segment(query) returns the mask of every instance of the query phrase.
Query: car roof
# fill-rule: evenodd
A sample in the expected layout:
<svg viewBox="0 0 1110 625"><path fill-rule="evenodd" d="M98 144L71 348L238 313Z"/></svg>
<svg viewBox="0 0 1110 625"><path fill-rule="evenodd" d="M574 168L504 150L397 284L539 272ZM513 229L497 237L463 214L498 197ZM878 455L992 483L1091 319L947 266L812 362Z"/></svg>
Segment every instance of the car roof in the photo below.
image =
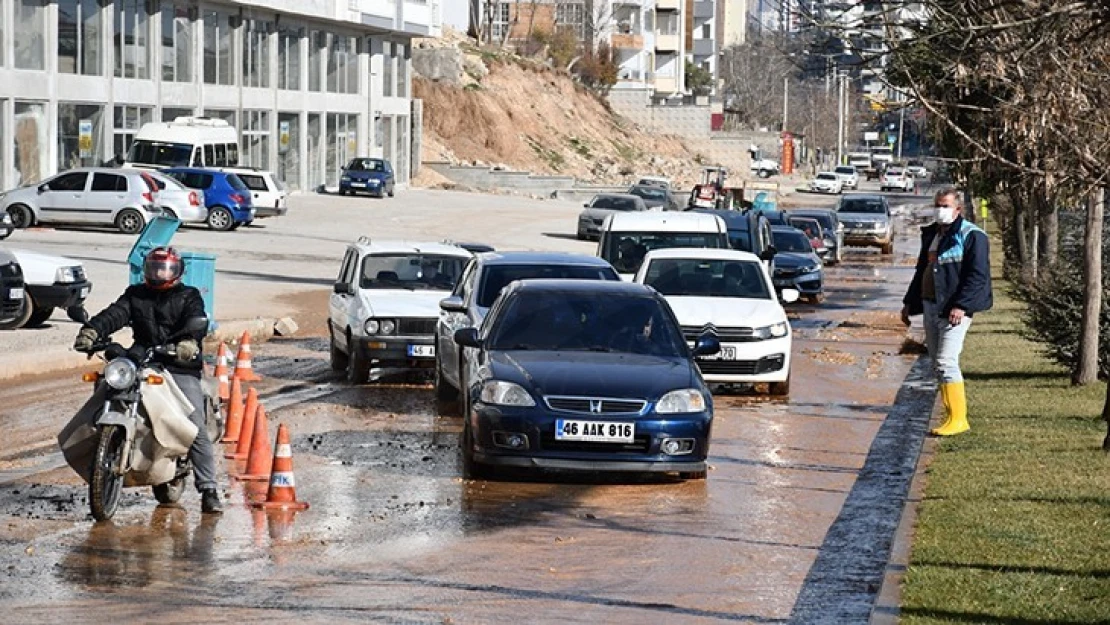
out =
<svg viewBox="0 0 1110 625"><path fill-rule="evenodd" d="M636 295L654 297L656 291L642 284L627 281L601 280L549 279L525 279L513 282L511 287L511 291L536 292L574 293L595 293L619 295Z"/></svg>
<svg viewBox="0 0 1110 625"><path fill-rule="evenodd" d="M835 211L831 209L815 208L792 208L789 214L793 216L807 216L824 215L835 216Z"/></svg>
<svg viewBox="0 0 1110 625"><path fill-rule="evenodd" d="M397 240L372 240L366 236L361 238L351 245L362 255L375 254L420 253L454 256L469 258L473 254L462 248L454 245L435 242L428 242Z"/></svg>
<svg viewBox="0 0 1110 625"><path fill-rule="evenodd" d="M718 216L688 212L680 213L670 212L624 212L611 215L608 219L608 231L640 231L651 230L663 232L705 232L723 230L723 221Z"/></svg>
<svg viewBox="0 0 1110 625"><path fill-rule="evenodd" d="M714 215L722 219L725 223L728 230L749 230L750 211L741 211L721 209L695 209L688 212ZM756 216L760 215L757 211Z"/></svg>
<svg viewBox="0 0 1110 625"><path fill-rule="evenodd" d="M560 252L536 251L495 251L476 254L476 260L485 265L509 265L532 264L561 265L577 265L603 267L610 267L609 263L601 258L584 254Z"/></svg>
<svg viewBox="0 0 1110 625"><path fill-rule="evenodd" d="M881 200L885 201L885 196L880 194L872 193L850 193L841 196L840 201L843 202L849 200L859 199L876 200Z"/></svg>
<svg viewBox="0 0 1110 625"><path fill-rule="evenodd" d="M629 199L632 200L643 200L640 197L629 193L600 193L595 195L593 199L604 198Z"/></svg>
<svg viewBox="0 0 1110 625"><path fill-rule="evenodd" d="M145 173L145 170L137 168L98 167L77 167L60 171L50 177L55 177L66 174L86 172L93 173L137 174Z"/></svg>
<svg viewBox="0 0 1110 625"><path fill-rule="evenodd" d="M716 260L738 260L754 262L761 262L758 256L749 252L724 248L664 248L650 251L643 257L646 264L649 260L666 259L693 259Z"/></svg>
<svg viewBox="0 0 1110 625"><path fill-rule="evenodd" d="M262 175L267 174L274 175L271 171L263 169L251 167L219 167L218 170L231 173L237 173L257 174Z"/></svg>

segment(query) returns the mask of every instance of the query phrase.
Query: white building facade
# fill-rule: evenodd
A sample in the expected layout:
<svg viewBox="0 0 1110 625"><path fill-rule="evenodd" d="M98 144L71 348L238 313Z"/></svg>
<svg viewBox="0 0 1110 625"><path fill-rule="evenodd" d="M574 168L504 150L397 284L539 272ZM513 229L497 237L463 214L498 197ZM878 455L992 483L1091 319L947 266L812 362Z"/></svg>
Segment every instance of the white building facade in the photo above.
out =
<svg viewBox="0 0 1110 625"><path fill-rule="evenodd" d="M351 157L368 155L390 158L400 183L408 182L411 170L411 38L439 35L441 10L437 0L272 0L257 2L199 2L195 0L0 0L0 186L5 189L34 182L71 167L97 165L125 153L142 123L199 115L225 119L240 131L240 164L274 170L294 190L337 185L340 167Z"/></svg>
<svg viewBox="0 0 1110 625"><path fill-rule="evenodd" d="M685 89L685 63L686 57L685 36L686 0L612 0L613 29L610 42L618 61L618 81L613 89L624 90L649 91L653 100L681 96Z"/></svg>

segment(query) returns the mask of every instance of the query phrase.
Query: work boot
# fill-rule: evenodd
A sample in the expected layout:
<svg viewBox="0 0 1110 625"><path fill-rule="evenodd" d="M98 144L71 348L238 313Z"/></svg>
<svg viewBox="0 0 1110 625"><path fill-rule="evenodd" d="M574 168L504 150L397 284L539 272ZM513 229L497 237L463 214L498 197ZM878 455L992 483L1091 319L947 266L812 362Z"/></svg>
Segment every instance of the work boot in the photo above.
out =
<svg viewBox="0 0 1110 625"><path fill-rule="evenodd" d="M966 399L964 381L941 384L940 389L943 403L945 407L946 418L942 425L932 430L932 434L938 436L950 436L964 433L970 429L967 419Z"/></svg>
<svg viewBox="0 0 1110 625"><path fill-rule="evenodd" d="M209 514L222 514L223 510L222 504L220 498L216 489L207 489L201 492L202 506L202 513Z"/></svg>

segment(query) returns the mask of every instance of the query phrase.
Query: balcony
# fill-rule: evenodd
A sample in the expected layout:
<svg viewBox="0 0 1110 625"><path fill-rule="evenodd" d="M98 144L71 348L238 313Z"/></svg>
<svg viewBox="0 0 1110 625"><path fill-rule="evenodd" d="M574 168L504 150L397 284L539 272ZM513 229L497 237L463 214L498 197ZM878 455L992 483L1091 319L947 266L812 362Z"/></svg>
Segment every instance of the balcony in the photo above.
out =
<svg viewBox="0 0 1110 625"><path fill-rule="evenodd" d="M655 38L655 50L662 51L676 52L680 50L681 39L678 34L670 35L657 34Z"/></svg>
<svg viewBox="0 0 1110 625"><path fill-rule="evenodd" d="M711 39L695 39L693 42L693 48L692 52L695 57L701 57L712 56L716 54L716 48L715 41Z"/></svg>
<svg viewBox="0 0 1110 625"><path fill-rule="evenodd" d="M620 50L642 50L644 45L643 34L627 34L621 33L611 35L611 47Z"/></svg>
<svg viewBox="0 0 1110 625"><path fill-rule="evenodd" d="M716 11L715 2L712 0L699 0L694 3L694 17L697 19L715 18Z"/></svg>
<svg viewBox="0 0 1110 625"><path fill-rule="evenodd" d="M678 90L677 79L671 76L659 76L657 75L654 80L653 86L657 93L673 93Z"/></svg>
<svg viewBox="0 0 1110 625"><path fill-rule="evenodd" d="M677 11L681 10L682 0L656 0L655 7L657 11Z"/></svg>

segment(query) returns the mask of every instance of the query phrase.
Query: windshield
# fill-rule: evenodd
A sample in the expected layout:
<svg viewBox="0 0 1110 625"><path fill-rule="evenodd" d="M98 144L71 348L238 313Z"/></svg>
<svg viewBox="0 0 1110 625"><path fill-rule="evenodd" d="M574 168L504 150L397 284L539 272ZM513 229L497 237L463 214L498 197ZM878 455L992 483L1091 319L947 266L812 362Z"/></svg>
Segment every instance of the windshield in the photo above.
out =
<svg viewBox="0 0 1110 625"><path fill-rule="evenodd" d="M633 198L629 198L609 196L599 196L594 198L591 204L591 208L600 208L619 211L634 211L639 209L639 204Z"/></svg>
<svg viewBox="0 0 1110 625"><path fill-rule="evenodd" d="M346 169L352 171L361 171L380 172L384 171L384 165L382 161L378 159L352 159L348 164Z"/></svg>
<svg viewBox="0 0 1110 625"><path fill-rule="evenodd" d="M860 199L847 199L842 201L837 212L842 213L862 213L885 214L886 210L884 205L881 199Z"/></svg>
<svg viewBox="0 0 1110 625"><path fill-rule="evenodd" d="M745 230L729 230L728 233L730 248L741 251L754 252L751 245L749 231Z"/></svg>
<svg viewBox="0 0 1110 625"><path fill-rule="evenodd" d="M154 165L161 167L181 167L190 165L190 158L192 154L192 145L188 144L160 142L145 140L134 140L128 152L127 162L134 164Z"/></svg>
<svg viewBox="0 0 1110 625"><path fill-rule="evenodd" d="M504 287L515 280L532 279L576 279L599 280L619 280L620 278L613 269L609 267L546 264L542 265L494 265L487 268L479 288L477 303L479 307L490 308Z"/></svg>
<svg viewBox="0 0 1110 625"><path fill-rule="evenodd" d="M621 273L636 273L643 261L644 256L651 250L681 247L690 248L721 248L728 245L727 237L717 233L641 232L609 232L604 241L601 257L606 260Z"/></svg>
<svg viewBox="0 0 1110 625"><path fill-rule="evenodd" d="M659 259L652 261L645 274L645 283L666 296L734 297L770 299L770 294L759 263L738 260L674 259Z"/></svg>
<svg viewBox="0 0 1110 625"><path fill-rule="evenodd" d="M812 253L813 249L809 240L804 233L797 231L788 231L784 230L773 232L773 239L775 247L779 252L798 253Z"/></svg>
<svg viewBox="0 0 1110 625"><path fill-rule="evenodd" d="M852 174L856 173L855 167L837 167L835 170L836 173L848 174Z"/></svg>
<svg viewBox="0 0 1110 625"><path fill-rule="evenodd" d="M461 273L467 259L451 256L427 255L415 254L380 255L366 256L363 261L359 288L370 289L446 290L451 291Z"/></svg>
<svg viewBox="0 0 1110 625"><path fill-rule="evenodd" d="M633 187L629 192L629 193L645 199L664 201L666 200L666 192L660 188L646 187Z"/></svg>
<svg viewBox="0 0 1110 625"><path fill-rule="evenodd" d="M821 229L818 223L813 219L794 218L790 220L790 225L800 230L810 238L814 238L821 235Z"/></svg>
<svg viewBox="0 0 1110 625"><path fill-rule="evenodd" d="M520 291L493 323L489 343L491 349L500 350L588 351L626 353L667 357L685 357L688 353L686 345L673 319L657 299L644 296L615 295L611 293L578 293L562 291Z"/></svg>
<svg viewBox="0 0 1110 625"><path fill-rule="evenodd" d="M838 180L836 174L830 173L821 173L816 177L820 180Z"/></svg>

